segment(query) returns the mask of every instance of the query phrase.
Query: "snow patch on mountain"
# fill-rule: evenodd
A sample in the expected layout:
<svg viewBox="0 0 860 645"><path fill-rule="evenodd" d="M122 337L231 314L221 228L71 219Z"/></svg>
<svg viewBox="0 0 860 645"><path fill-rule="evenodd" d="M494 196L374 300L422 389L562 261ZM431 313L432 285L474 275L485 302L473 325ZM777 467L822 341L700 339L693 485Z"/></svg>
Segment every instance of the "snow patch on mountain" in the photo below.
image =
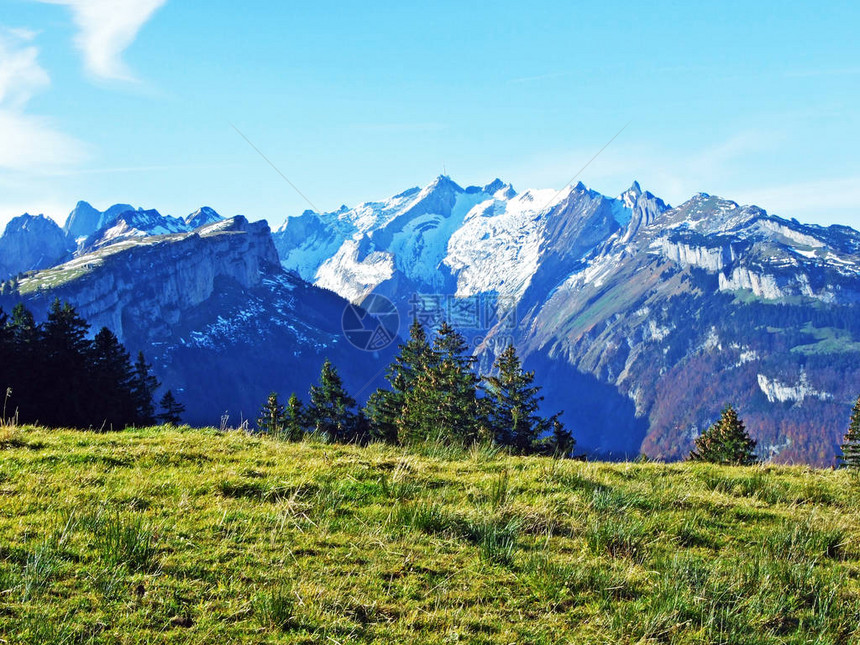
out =
<svg viewBox="0 0 860 645"><path fill-rule="evenodd" d="M794 244L813 249L818 249L826 246L824 242L809 234L791 228L782 222L772 218L767 218L756 222L756 228L766 234L768 233L773 234L781 241L790 245Z"/></svg>
<svg viewBox="0 0 860 645"><path fill-rule="evenodd" d="M394 262L391 252L373 252L359 260L359 243L355 240L348 240L343 243L334 256L325 261L316 274L316 285L337 293L351 302L358 302L378 285L392 277L394 270Z"/></svg>
<svg viewBox="0 0 860 645"><path fill-rule="evenodd" d="M521 297L539 266L540 251L545 221L540 210L535 208L533 195L528 192L509 201L496 199L484 202L474 207L468 214L462 227L451 236L444 262L457 276L456 297L466 297L485 292L495 292L503 297L517 300Z"/></svg>

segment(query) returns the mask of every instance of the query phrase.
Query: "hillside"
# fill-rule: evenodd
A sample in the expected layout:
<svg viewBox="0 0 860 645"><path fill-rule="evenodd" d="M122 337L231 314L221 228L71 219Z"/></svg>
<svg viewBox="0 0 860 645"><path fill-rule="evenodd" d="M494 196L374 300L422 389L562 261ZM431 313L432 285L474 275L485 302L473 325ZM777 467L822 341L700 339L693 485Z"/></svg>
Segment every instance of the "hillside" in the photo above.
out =
<svg viewBox="0 0 860 645"><path fill-rule="evenodd" d="M860 640L860 506L857 483L848 472L777 466L730 468L683 464L591 463L505 456L486 449L465 453L430 447L415 453L380 445L365 448L307 442L290 444L230 431L160 428L105 434L6 428L0 436L0 636L9 643L298 642L852 643Z"/></svg>

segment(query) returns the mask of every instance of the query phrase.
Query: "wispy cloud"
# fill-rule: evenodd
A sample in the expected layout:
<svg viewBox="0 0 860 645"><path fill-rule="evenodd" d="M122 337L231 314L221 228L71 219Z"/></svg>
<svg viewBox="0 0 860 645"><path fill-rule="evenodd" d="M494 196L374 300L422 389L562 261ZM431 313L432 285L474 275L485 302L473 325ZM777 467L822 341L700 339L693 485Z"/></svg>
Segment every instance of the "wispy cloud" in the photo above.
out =
<svg viewBox="0 0 860 645"><path fill-rule="evenodd" d="M0 105L10 109L21 109L35 92L49 85L50 81L48 74L39 64L37 60L39 51L35 46L29 44L35 36L31 31L6 29L0 31Z"/></svg>
<svg viewBox="0 0 860 645"><path fill-rule="evenodd" d="M76 44L83 54L86 67L89 72L98 78L112 80L135 81L134 76L122 59L123 53L134 41L142 27L167 0L36 0L44 3L68 6L72 12L74 22L78 29L75 39Z"/></svg>
<svg viewBox="0 0 860 645"><path fill-rule="evenodd" d="M29 114L24 110L32 96L50 84L50 77L38 61L39 49L32 44L35 34L26 30L0 29L0 142L0 168L11 170L31 170L47 166L56 167L82 160L86 154L84 144L58 130L49 118Z"/></svg>

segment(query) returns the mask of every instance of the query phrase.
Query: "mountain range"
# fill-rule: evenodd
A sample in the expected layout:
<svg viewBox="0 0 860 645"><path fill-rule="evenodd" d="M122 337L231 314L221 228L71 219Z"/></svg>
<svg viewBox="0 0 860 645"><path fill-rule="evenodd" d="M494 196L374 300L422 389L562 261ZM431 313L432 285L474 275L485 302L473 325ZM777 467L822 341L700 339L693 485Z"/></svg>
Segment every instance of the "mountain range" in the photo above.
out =
<svg viewBox="0 0 860 645"><path fill-rule="evenodd" d="M608 197L579 184L564 189L519 191L498 179L486 185L463 187L442 175L424 188L414 187L388 199L322 213L305 211L271 232L266 224L238 217L226 220L205 207L182 219L120 205L101 212L81 201L62 229L47 218L25 215L10 222L0 242L0 280L22 273L3 307L22 297L37 310L55 296L72 301L95 325L107 324L127 342L154 355L158 377L184 394L191 421L208 421L228 406L248 416L270 389L305 391L316 375L322 355L329 355L367 395L393 348L375 354L351 347L339 331L342 308L376 294L391 299L401 316L401 332L415 315L430 325L446 316L466 333L485 373L505 345L514 343L544 389L546 411L560 410L584 450L601 455L681 459L726 403L738 407L763 457L781 462L832 463L860 385L860 233L848 227L807 225L701 192L675 208L636 184L616 197ZM255 377L252 365L261 361L268 367Z"/></svg>

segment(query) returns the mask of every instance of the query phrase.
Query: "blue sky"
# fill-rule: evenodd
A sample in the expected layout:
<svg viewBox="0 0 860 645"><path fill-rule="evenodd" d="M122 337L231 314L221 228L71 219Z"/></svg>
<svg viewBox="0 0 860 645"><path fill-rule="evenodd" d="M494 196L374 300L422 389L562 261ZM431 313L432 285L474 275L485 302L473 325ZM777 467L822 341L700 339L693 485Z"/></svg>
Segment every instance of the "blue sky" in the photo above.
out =
<svg viewBox="0 0 860 645"><path fill-rule="evenodd" d="M182 216L205 204L228 216L239 213L276 224L310 206L235 132L234 124L321 210L387 197L413 185L426 184L444 170L460 184L483 184L498 176L517 187L562 187L625 123L629 126L577 179L606 194L620 194L634 179L674 205L702 190L812 223L860 225L860 3L854 2L558 2L302 2L195 0L4 0L0 21L0 224L23 212L43 212L61 222L79 198L101 208L120 201Z"/></svg>

